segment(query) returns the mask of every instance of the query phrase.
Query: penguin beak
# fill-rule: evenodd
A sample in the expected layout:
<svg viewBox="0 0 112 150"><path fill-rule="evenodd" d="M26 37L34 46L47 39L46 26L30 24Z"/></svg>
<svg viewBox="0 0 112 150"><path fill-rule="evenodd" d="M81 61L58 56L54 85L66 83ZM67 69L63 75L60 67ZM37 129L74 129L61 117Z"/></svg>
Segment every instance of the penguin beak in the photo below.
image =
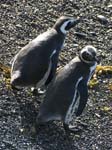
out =
<svg viewBox="0 0 112 150"><path fill-rule="evenodd" d="M81 22L82 20L81 16L80 18L79 16L76 20L75 18L75 24L77 24Z"/></svg>
<svg viewBox="0 0 112 150"><path fill-rule="evenodd" d="M71 27L73 27L79 23L80 23L82 19L78 17L78 18L73 20L73 22L71 22Z"/></svg>
<svg viewBox="0 0 112 150"><path fill-rule="evenodd" d="M76 25L81 21L80 18L76 18L78 19L72 19L71 22L70 21L65 29L68 30L72 28Z"/></svg>

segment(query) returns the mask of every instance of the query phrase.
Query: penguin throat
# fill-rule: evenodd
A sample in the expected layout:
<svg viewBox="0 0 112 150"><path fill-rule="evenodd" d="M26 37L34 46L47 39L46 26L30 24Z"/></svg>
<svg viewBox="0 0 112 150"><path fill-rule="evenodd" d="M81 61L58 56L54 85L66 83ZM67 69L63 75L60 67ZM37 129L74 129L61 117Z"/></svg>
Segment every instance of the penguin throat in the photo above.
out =
<svg viewBox="0 0 112 150"><path fill-rule="evenodd" d="M66 27L67 25L70 21L69 20L65 22L61 25L60 29L61 33L66 34L67 32Z"/></svg>
<svg viewBox="0 0 112 150"><path fill-rule="evenodd" d="M88 84L91 78L95 71L97 64L96 62L94 65L90 67L90 71L89 76L87 83Z"/></svg>

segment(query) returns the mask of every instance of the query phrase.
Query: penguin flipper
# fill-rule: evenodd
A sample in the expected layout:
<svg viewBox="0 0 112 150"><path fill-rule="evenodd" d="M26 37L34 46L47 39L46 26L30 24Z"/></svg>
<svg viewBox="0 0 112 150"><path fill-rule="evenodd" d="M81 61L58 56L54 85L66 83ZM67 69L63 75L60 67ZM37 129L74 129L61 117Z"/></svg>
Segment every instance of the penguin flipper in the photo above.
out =
<svg viewBox="0 0 112 150"><path fill-rule="evenodd" d="M80 95L80 100L77 112L76 111L76 116L80 116L82 113L86 105L88 98L88 88L86 82L82 80L78 86L78 91Z"/></svg>
<svg viewBox="0 0 112 150"><path fill-rule="evenodd" d="M46 79L45 86L49 86L48 85L52 80L55 75L57 66L58 58L58 52L56 52L51 58L51 63L52 65L50 73L47 80Z"/></svg>

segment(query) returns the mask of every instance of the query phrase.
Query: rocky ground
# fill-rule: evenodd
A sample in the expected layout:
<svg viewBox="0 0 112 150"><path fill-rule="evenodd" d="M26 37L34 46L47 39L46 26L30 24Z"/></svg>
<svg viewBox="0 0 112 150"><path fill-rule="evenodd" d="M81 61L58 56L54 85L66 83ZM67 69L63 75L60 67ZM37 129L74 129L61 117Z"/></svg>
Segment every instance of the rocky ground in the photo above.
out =
<svg viewBox="0 0 112 150"><path fill-rule="evenodd" d="M23 89L22 91L14 92L8 87L7 79L6 75L2 72L0 72L0 150L69 150L112 150L112 112L111 108L112 100L112 86L108 86L112 84L112 74L103 74L97 77L99 82L95 88L89 89L89 100L84 112L82 116L72 123L73 124L79 125L78 120L88 125L82 132L74 135L67 136L64 131L62 124L58 122L51 123L41 128L39 133L35 137L35 138L31 136L29 129L32 125L38 112L39 105L38 101L42 101L44 96L33 96L30 89ZM59 66L63 66L74 57L77 55L81 48L88 44L92 44L94 46L98 49L98 53L101 57L101 65L112 65L112 0L79 0L47 0L49 1L41 0L36 1L34 0L1 0L0 3L0 63L5 65L10 66L9 62L10 62L14 55L26 44L38 35L43 32L52 27L56 20L59 16L69 14L75 17L80 16L86 19L86 21L77 25L76 28L72 29L68 34L64 47L60 55Z"/></svg>

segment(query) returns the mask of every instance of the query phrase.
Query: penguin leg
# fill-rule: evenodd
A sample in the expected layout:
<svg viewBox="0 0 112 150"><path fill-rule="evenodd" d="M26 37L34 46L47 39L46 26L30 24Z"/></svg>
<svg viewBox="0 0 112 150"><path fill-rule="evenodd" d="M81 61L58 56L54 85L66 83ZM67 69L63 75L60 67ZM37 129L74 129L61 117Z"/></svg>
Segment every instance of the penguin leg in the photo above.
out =
<svg viewBox="0 0 112 150"><path fill-rule="evenodd" d="M31 135L35 137L40 131L46 127L46 124L47 126L50 122L46 120L45 121L43 117L42 119L39 115L39 117L37 117L35 121L31 127L30 130Z"/></svg>
<svg viewBox="0 0 112 150"><path fill-rule="evenodd" d="M83 130L80 128L75 127L77 126L69 126L68 124L64 123L63 122L63 126L65 130L65 132L71 134L69 133L73 133L76 134L81 132Z"/></svg>
<svg viewBox="0 0 112 150"><path fill-rule="evenodd" d="M36 122L34 123L33 123L30 129L30 132L32 137L36 137L38 135L39 131L43 129L45 126L45 124L41 124Z"/></svg>
<svg viewBox="0 0 112 150"><path fill-rule="evenodd" d="M29 131L30 135L32 138L36 138L41 131L46 127L46 124L43 124L33 123L30 127Z"/></svg>

